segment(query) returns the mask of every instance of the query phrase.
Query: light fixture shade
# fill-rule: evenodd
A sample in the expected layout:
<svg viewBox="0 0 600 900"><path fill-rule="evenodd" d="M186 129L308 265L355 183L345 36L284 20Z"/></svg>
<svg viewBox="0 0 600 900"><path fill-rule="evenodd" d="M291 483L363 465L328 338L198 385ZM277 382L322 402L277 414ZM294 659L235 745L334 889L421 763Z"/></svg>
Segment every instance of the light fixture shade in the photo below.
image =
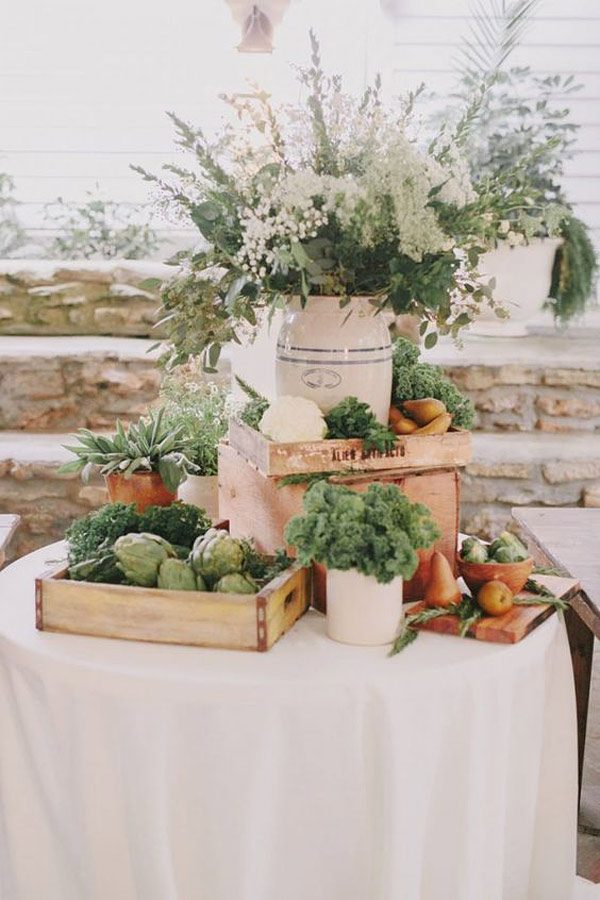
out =
<svg viewBox="0 0 600 900"><path fill-rule="evenodd" d="M271 53L273 49L273 28L270 20L266 14L260 10L258 6L254 5L250 14L244 22L242 37L241 41L237 48L239 52L252 53Z"/></svg>

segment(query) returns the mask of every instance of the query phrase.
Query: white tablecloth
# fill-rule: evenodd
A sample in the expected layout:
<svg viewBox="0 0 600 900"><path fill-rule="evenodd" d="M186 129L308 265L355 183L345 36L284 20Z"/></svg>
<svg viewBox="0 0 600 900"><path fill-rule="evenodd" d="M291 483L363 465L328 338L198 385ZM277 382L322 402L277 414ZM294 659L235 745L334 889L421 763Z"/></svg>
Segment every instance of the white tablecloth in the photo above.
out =
<svg viewBox="0 0 600 900"><path fill-rule="evenodd" d="M576 821L576 732L572 676L564 627L555 615L518 646L499 646L425 633L397 658L387 659L384 648L353 648L328 641L322 616L311 611L267 654L203 650L40 633L35 631L33 579L59 551L54 546L20 561L0 574L0 895L3 900L570 900L574 886Z"/></svg>

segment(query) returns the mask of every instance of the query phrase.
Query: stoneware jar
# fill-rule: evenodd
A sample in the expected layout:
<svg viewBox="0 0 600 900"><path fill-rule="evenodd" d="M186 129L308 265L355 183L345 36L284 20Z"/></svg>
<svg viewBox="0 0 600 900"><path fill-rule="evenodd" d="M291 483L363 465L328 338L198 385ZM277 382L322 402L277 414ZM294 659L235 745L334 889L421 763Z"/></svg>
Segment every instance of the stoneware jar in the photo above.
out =
<svg viewBox="0 0 600 900"><path fill-rule="evenodd" d="M218 518L218 476L210 476L188 475L186 479L180 486L177 494L178 500L202 508L213 521Z"/></svg>
<svg viewBox="0 0 600 900"><path fill-rule="evenodd" d="M366 576L355 570L342 571L336 570L327 570L327 633L330 638L339 642L356 645L381 645L393 642L399 632L403 617L403 579L398 577L388 584L381 584L373 576Z"/></svg>
<svg viewBox="0 0 600 900"><path fill-rule="evenodd" d="M392 380L392 354L390 334L385 315L377 314L375 306L365 297L352 298L346 306L340 307L338 297L310 296L302 309L299 299L294 299L286 311L277 341L276 364L276 395L301 396L315 401L323 412L327 412L347 396L355 396L369 405L380 422L387 423L388 419Z"/></svg>

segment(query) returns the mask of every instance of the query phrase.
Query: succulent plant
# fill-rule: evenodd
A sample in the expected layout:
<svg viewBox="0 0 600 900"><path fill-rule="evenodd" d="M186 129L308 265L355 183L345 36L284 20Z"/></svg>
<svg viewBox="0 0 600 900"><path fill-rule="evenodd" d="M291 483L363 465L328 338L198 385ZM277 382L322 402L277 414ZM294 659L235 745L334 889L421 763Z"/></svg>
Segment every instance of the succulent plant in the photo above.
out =
<svg viewBox="0 0 600 900"><path fill-rule="evenodd" d="M102 435L83 428L76 435L80 446L66 446L77 458L59 469L62 474L82 473L82 477L86 478L94 467L99 467L102 475L120 474L127 478L138 472L158 472L167 489L174 492L189 474L193 474L199 470L188 458L188 443L184 435L183 426L170 426L165 421L163 411L152 412L126 428L121 421L117 422L116 433L111 436Z"/></svg>

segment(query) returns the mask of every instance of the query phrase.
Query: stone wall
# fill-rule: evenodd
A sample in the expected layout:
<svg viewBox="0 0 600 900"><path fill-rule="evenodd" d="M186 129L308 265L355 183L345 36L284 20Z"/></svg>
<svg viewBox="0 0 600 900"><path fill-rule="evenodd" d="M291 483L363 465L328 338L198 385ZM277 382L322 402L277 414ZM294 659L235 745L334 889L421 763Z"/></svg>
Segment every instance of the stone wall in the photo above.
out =
<svg viewBox="0 0 600 900"><path fill-rule="evenodd" d="M132 261L92 261L0 260L0 335L92 335L155 336L158 332L152 329L156 321L159 303L157 293L140 288L140 284L147 278L169 279L177 271L172 267L156 263Z"/></svg>

